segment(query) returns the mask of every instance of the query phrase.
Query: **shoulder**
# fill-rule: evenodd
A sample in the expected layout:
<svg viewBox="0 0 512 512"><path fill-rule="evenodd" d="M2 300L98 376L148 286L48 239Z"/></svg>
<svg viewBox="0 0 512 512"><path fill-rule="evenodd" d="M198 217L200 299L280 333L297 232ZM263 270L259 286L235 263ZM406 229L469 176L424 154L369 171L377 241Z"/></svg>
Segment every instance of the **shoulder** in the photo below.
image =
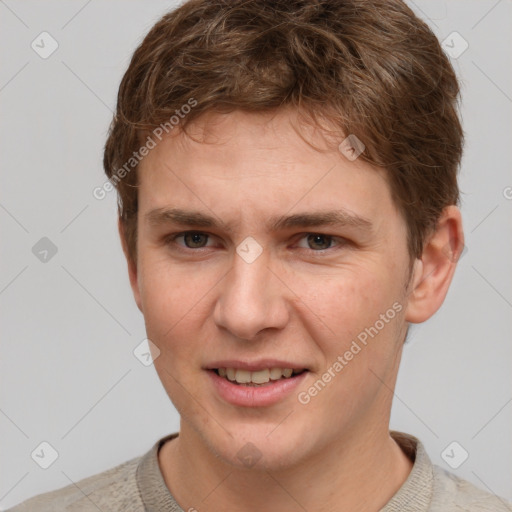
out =
<svg viewBox="0 0 512 512"><path fill-rule="evenodd" d="M433 465L433 472L434 484L431 508L432 512L444 511L457 512L512 512L512 504L504 499L484 490L436 465Z"/></svg>
<svg viewBox="0 0 512 512"><path fill-rule="evenodd" d="M141 457L136 457L108 470L86 478L62 488L33 497L10 509L6 512L69 512L73 511L88 512L98 512L98 510L136 512L144 510L136 480L136 470Z"/></svg>

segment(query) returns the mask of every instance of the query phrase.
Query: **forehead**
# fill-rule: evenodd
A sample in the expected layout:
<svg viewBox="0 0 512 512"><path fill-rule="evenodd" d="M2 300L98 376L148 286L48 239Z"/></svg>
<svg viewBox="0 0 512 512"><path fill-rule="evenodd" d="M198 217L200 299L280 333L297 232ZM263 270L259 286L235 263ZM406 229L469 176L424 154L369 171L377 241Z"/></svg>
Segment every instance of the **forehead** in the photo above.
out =
<svg viewBox="0 0 512 512"><path fill-rule="evenodd" d="M331 122L325 120L326 130L305 122L299 115L297 110L290 108L284 108L271 112L247 112L236 110L228 114L220 114L212 112L206 112L187 126L186 134L178 128L163 139L156 151L152 152L154 157L177 149L182 157L184 152L197 162L203 161L213 166L217 163L239 162L254 157L260 160L266 160L267 166L281 168L288 163L296 168L301 161L315 161L318 165L322 160L332 164L334 154L338 163L342 163L342 156L347 155L345 142L355 140L353 135L347 136L339 129L335 129ZM366 167L362 160L355 159L351 167L355 168ZM213 154L220 160L211 160Z"/></svg>
<svg viewBox="0 0 512 512"><path fill-rule="evenodd" d="M388 215L393 206L385 173L360 159L351 160L337 147L346 137L342 134L328 137L318 129L302 125L298 128L296 115L289 111L269 113L247 113L236 111L229 114L205 116L187 126L188 135L178 131L163 139L139 165L139 206L141 210L170 207L194 206L196 210L223 212L230 206L238 212L239 219L262 212L282 215L286 210L292 213L321 207L333 209L342 208L365 217L379 218L379 213Z"/></svg>

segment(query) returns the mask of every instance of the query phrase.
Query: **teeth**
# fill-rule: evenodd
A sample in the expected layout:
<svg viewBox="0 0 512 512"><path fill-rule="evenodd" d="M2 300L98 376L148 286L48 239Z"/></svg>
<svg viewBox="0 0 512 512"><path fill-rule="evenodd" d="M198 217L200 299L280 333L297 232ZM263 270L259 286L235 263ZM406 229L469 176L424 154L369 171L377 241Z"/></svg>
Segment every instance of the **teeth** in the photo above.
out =
<svg viewBox="0 0 512 512"><path fill-rule="evenodd" d="M280 368L272 368L270 371L270 379L273 380L277 380L281 378L282 374L282 369Z"/></svg>
<svg viewBox="0 0 512 512"><path fill-rule="evenodd" d="M236 369L235 379L237 383L241 384L245 384L251 382L251 373L250 371L238 369L237 371Z"/></svg>
<svg viewBox="0 0 512 512"><path fill-rule="evenodd" d="M268 369L264 369L259 371L253 372L251 372L251 381L254 383L259 384L263 384L269 382L270 378L270 370Z"/></svg>
<svg viewBox="0 0 512 512"><path fill-rule="evenodd" d="M296 370L289 368L270 368L252 372L244 369L226 368L218 368L218 373L221 377L225 377L232 382L236 382L239 384L255 384L260 385L268 383L270 380L274 381L283 378L290 378L294 374L300 373L303 370Z"/></svg>

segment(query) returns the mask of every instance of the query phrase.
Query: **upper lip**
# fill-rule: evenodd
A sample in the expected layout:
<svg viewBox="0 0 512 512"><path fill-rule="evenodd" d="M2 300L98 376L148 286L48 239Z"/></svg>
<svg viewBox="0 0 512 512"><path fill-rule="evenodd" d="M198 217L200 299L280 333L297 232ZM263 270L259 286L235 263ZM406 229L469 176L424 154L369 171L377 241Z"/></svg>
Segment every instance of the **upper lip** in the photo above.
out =
<svg viewBox="0 0 512 512"><path fill-rule="evenodd" d="M300 370L307 369L306 366L299 363L292 363L292 362L274 359L262 359L253 361L231 360L220 360L206 365L204 369L211 370L221 368L230 368L241 369L249 371L257 371L265 369L278 368L287 368Z"/></svg>

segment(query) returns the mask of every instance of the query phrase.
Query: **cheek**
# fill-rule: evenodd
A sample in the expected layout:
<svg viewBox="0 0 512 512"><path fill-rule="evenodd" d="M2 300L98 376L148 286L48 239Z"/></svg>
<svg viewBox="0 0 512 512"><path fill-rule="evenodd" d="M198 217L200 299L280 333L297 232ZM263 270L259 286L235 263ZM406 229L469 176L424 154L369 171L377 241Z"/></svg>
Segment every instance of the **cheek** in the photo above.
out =
<svg viewBox="0 0 512 512"><path fill-rule="evenodd" d="M390 279L382 275L361 272L351 278L325 280L321 293L315 285L314 291L301 307L301 323L307 326L309 336L322 354L321 362L313 377L302 391L312 397L308 408L320 417L327 411L333 425L338 425L369 407L377 397L382 385L380 379L387 381L395 365L398 351L397 334L401 319L398 303L397 287L392 287ZM318 384L318 380L328 381L327 385Z"/></svg>
<svg viewBox="0 0 512 512"><path fill-rule="evenodd" d="M145 325L148 338L160 349L159 357L154 361L155 368L168 395L175 406L183 415L187 415L189 405L187 395L183 390L193 389L199 371L201 351L200 346L209 338L204 329L208 295L205 296L205 282L201 285L198 278L189 277L172 270L166 265L148 265L142 276L142 297Z"/></svg>
<svg viewBox="0 0 512 512"><path fill-rule="evenodd" d="M210 284L206 276L177 270L172 268L161 260L149 259L143 262L140 278L141 299L148 336L163 350L169 347L174 341L184 337L184 342L180 343L178 348L191 346L186 337L193 337L194 326L197 328L201 313L207 298L207 291L215 285L214 279Z"/></svg>
<svg viewBox="0 0 512 512"><path fill-rule="evenodd" d="M313 276L309 279L304 279L301 284L301 300L295 304L300 316L299 321L308 332L308 338L312 339L323 355L321 372L332 366L339 356L347 355L348 364L343 368L343 373L350 383L349 388L356 387L361 380L368 379L369 367L378 372L393 364L396 352L399 327L402 321L399 310L403 309L400 301L399 288L389 272L372 272L360 270L326 277Z"/></svg>
<svg viewBox="0 0 512 512"><path fill-rule="evenodd" d="M342 272L328 276L320 276L316 275L303 279L300 285L300 298L303 303L303 315L308 316L312 325L316 325L340 341L345 340L356 334L371 322L375 321L384 305L387 305L388 285L368 272L356 271L352 272Z"/></svg>

